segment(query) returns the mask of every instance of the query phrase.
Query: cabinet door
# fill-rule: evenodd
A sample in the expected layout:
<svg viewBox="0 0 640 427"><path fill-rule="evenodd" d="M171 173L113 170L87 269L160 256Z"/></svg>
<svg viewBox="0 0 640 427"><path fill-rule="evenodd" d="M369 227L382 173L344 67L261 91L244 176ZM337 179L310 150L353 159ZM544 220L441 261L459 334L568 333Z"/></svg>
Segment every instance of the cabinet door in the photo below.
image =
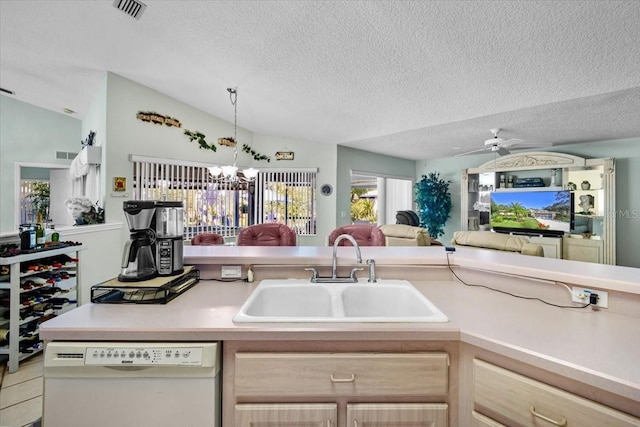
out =
<svg viewBox="0 0 640 427"><path fill-rule="evenodd" d="M408 426L417 427L446 427L448 422L448 404L407 403L391 404L379 403L381 404L347 404L347 427L375 427L379 426L392 427L404 427Z"/></svg>
<svg viewBox="0 0 640 427"><path fill-rule="evenodd" d="M602 240L573 238L563 238L563 259L587 262L598 263L603 263L604 259L604 245Z"/></svg>
<svg viewBox="0 0 640 427"><path fill-rule="evenodd" d="M309 427L333 427L337 426L337 404L334 403L330 404L236 404L235 411L236 427L298 427L302 426Z"/></svg>
<svg viewBox="0 0 640 427"><path fill-rule="evenodd" d="M507 427L502 424L495 421L475 411L472 411L472 427Z"/></svg>
<svg viewBox="0 0 640 427"><path fill-rule="evenodd" d="M544 251L544 258L551 258L562 259L562 239L560 238L543 237L535 236L531 236L528 240L532 243L538 244L542 246Z"/></svg>
<svg viewBox="0 0 640 427"><path fill-rule="evenodd" d="M474 358L474 395L475 409L488 415L501 416L511 421L509 425L513 424L532 427L545 425L592 427L612 426L621 427L640 427L640 420L600 404L569 393L559 389Z"/></svg>

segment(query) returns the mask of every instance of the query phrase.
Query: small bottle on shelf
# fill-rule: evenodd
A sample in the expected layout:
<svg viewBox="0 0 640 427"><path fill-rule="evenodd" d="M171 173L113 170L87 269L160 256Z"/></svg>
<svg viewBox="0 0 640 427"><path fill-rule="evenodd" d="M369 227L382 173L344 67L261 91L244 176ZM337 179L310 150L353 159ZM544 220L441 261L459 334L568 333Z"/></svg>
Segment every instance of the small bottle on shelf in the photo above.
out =
<svg viewBox="0 0 640 427"><path fill-rule="evenodd" d="M509 176L508 179L507 184L507 188L513 188L514 186L513 176Z"/></svg>
<svg viewBox="0 0 640 427"><path fill-rule="evenodd" d="M43 224L37 224L36 233L36 248L40 248L44 247L46 242L45 231L42 225Z"/></svg>

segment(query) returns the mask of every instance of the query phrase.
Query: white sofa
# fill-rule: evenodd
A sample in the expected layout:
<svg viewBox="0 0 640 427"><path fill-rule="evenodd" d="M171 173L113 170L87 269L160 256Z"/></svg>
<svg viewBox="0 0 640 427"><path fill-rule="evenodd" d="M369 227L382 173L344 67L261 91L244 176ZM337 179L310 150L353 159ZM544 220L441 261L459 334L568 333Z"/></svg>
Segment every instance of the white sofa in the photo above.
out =
<svg viewBox="0 0 640 427"><path fill-rule="evenodd" d="M453 245L468 246L472 247L496 250L520 253L524 255L540 256L544 257L544 251L542 245L531 243L525 236L515 236L507 234L498 233L487 231L456 231L451 242Z"/></svg>
<svg viewBox="0 0 640 427"><path fill-rule="evenodd" d="M441 245L441 243L436 240L432 239L425 228L402 224L387 224L379 226L379 227L385 236L386 246L420 246Z"/></svg>

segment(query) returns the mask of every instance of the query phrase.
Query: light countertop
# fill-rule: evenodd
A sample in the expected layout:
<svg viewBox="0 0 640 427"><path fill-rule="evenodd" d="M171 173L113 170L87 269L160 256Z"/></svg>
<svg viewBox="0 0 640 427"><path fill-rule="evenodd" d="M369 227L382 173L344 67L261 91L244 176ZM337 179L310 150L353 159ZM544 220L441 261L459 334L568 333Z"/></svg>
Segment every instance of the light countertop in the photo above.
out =
<svg viewBox="0 0 640 427"><path fill-rule="evenodd" d="M640 269L635 268L540 257L526 256L515 253L456 246L456 251L450 255L450 264L462 267L574 284L635 294L640 294ZM275 265L331 265L333 247L318 246L278 247L220 246L184 246L184 264L201 265L205 264L234 265L270 264ZM446 265L448 260L443 246L412 247L398 247L361 247L362 259L374 259L377 265ZM350 247L338 247L338 265L354 264L354 249Z"/></svg>
<svg viewBox="0 0 640 427"><path fill-rule="evenodd" d="M545 305L537 301L520 299L481 288L469 287L451 279L424 275L411 283L451 319L446 323L254 323L234 324L233 318L258 283L204 281L165 305L107 304L86 304L42 324L39 335L45 340L90 341L218 341L232 340L347 341L461 341L640 402L640 316L619 314L617 310L565 309ZM554 283L565 283L629 293L632 315L640 292L640 269L544 258L469 248L459 247L449 257L450 263L471 276L495 277L492 273L507 274L516 281L521 277L531 284L531 278ZM332 247L273 247L185 246L185 263L214 268L220 265L272 265L285 274L287 269L331 265ZM363 261L372 257L381 268L392 266L401 279L414 266L442 269L448 263L443 247L361 247ZM338 247L339 266L354 265L354 248Z"/></svg>
<svg viewBox="0 0 640 427"><path fill-rule="evenodd" d="M232 319L257 285L243 282L224 283L205 280L165 305L105 304L86 304L41 325L40 334L44 340L133 341L182 341L269 340L390 341L405 340L460 341L498 353L631 399L640 400L640 319L603 311L563 309L547 306L536 301L522 300L480 288L471 288L455 282L412 282L418 289L450 318L448 323L414 323L234 324Z"/></svg>

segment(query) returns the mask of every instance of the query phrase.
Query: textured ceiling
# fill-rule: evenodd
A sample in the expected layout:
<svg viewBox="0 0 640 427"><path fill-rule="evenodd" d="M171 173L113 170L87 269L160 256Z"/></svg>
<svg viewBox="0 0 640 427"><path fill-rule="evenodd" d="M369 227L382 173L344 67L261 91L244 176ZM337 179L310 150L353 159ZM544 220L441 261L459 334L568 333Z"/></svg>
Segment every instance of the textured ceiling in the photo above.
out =
<svg viewBox="0 0 640 427"><path fill-rule="evenodd" d="M232 122L233 118L226 87L238 86L238 125L253 132L352 147L414 160L446 157L482 147L492 128L504 128L503 137L523 139L528 142L559 144L640 136L640 1L144 1L148 7L139 21L114 8L111 1L0 1L0 86L17 92L14 98L59 112L66 107L83 116L108 70Z"/></svg>

